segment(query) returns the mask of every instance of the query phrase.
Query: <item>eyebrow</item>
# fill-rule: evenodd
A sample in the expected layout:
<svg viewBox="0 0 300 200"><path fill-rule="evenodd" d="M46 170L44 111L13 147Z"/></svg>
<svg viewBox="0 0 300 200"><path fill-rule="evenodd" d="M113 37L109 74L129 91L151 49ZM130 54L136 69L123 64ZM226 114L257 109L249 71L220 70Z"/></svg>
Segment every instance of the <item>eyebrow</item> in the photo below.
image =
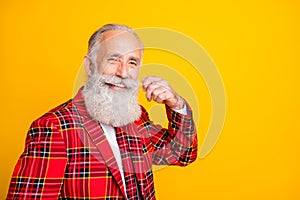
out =
<svg viewBox="0 0 300 200"><path fill-rule="evenodd" d="M113 53L111 55L110 53L107 57L109 58L114 57L120 57L123 55L119 53ZM129 60L133 60L137 62L140 62L140 58L139 58L135 56L131 56L130 55Z"/></svg>
<svg viewBox="0 0 300 200"><path fill-rule="evenodd" d="M110 54L106 57L121 57L121 54L119 53L113 53L111 54Z"/></svg>

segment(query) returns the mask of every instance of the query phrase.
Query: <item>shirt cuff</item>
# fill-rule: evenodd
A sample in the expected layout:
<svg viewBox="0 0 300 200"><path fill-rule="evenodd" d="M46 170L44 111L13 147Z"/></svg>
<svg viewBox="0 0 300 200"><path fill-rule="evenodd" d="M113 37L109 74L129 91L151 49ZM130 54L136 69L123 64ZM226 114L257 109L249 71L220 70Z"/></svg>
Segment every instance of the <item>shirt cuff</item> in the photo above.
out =
<svg viewBox="0 0 300 200"><path fill-rule="evenodd" d="M187 107L185 102L184 101L184 105L182 109L171 109L181 114L186 115L187 115Z"/></svg>

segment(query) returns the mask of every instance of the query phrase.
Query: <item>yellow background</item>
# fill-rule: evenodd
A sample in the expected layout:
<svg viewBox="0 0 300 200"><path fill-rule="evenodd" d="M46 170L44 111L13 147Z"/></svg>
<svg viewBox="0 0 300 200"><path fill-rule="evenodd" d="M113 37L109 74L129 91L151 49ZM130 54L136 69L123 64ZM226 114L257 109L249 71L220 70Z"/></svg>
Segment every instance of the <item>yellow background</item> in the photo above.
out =
<svg viewBox="0 0 300 200"><path fill-rule="evenodd" d="M101 25L112 22L126 24L134 28L139 28L152 26L172 29L186 34L194 39L206 49L218 67L226 88L227 106L227 114L224 128L221 136L213 151L206 157L185 168L169 167L155 172L157 199L237 199L284 199L293 200L300 199L300 149L299 118L300 104L299 63L300 42L299 1L260 1L256 0L238 1L154 1L117 1L105 2L88 0L84 1L67 0L63 1L28 1L2 0L0 11L1 27L0 38L1 50L0 54L1 64L0 78L1 82L0 187L0 200L5 198L12 171L20 154L23 150L27 130L32 121L48 110L70 98L73 93L74 82L86 49L87 38ZM206 94L200 107L202 123L198 124L200 142L202 142L209 123L210 112ZM167 63L170 56L159 58Z"/></svg>

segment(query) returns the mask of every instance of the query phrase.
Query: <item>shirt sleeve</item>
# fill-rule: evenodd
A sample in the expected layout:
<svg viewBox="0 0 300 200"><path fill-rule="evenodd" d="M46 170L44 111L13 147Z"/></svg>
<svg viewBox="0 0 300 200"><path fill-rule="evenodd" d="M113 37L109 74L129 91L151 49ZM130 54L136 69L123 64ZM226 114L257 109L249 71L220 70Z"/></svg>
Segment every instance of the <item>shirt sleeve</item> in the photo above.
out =
<svg viewBox="0 0 300 200"><path fill-rule="evenodd" d="M160 165L172 165L185 166L191 163L196 160L197 156L197 144L198 146L197 138L197 134L194 122L192 116L192 111L189 105L185 101L185 109L186 113L182 113L178 111L172 110L170 107L166 106L166 110L168 121L168 128L163 128L159 125L157 125L150 121L148 125L152 144L153 148L152 160L153 164Z"/></svg>
<svg viewBox="0 0 300 200"><path fill-rule="evenodd" d="M27 134L25 148L14 169L9 188L7 199L58 199L59 193L63 180L65 168L67 160L65 145L60 133L59 127L54 125L49 119L41 118L33 122Z"/></svg>

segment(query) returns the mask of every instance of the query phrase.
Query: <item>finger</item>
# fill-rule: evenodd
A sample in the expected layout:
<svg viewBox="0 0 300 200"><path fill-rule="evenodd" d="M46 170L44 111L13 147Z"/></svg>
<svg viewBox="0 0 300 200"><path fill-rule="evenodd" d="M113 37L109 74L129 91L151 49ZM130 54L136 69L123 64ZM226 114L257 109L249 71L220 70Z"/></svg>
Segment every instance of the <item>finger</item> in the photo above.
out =
<svg viewBox="0 0 300 200"><path fill-rule="evenodd" d="M151 83L153 82L157 82L163 79L161 77L153 76L146 76L148 77L144 77L142 80L143 87L144 85L145 87Z"/></svg>
<svg viewBox="0 0 300 200"><path fill-rule="evenodd" d="M165 92L169 90L169 88L159 83L151 83L151 85L150 83L146 89L146 96L149 102L150 101L152 100L150 99L155 99L159 94Z"/></svg>
<svg viewBox="0 0 300 200"><path fill-rule="evenodd" d="M168 102L172 101L175 97L173 93L169 92L166 92L165 95L165 99L164 100Z"/></svg>
<svg viewBox="0 0 300 200"><path fill-rule="evenodd" d="M164 92L163 95L159 95L158 97L158 101L159 100L163 101L161 102L170 106L171 104L171 106L174 105L175 100L176 102L176 98L174 94L175 93L173 93L168 90Z"/></svg>
<svg viewBox="0 0 300 200"><path fill-rule="evenodd" d="M158 96L167 92L167 88L163 87L165 86L162 86L158 87L152 91L152 95L151 95L154 100L157 99ZM160 100L162 97L163 96L160 96ZM162 101L164 100L163 98Z"/></svg>
<svg viewBox="0 0 300 200"><path fill-rule="evenodd" d="M148 77L144 77L142 80L142 82L147 82L148 81L152 82L153 81L157 81L162 80L162 78L157 76L146 76Z"/></svg>
<svg viewBox="0 0 300 200"><path fill-rule="evenodd" d="M151 86L151 87L155 85L158 85L159 87L163 87L167 89L168 90L172 90L167 81L166 81L162 79L160 81L152 82L147 85L144 85L143 87L144 91L148 90L148 87Z"/></svg>
<svg viewBox="0 0 300 200"><path fill-rule="evenodd" d="M166 100L167 93L166 95L167 92L165 91L161 93L160 93L156 96L153 98L157 103L164 103Z"/></svg>
<svg viewBox="0 0 300 200"><path fill-rule="evenodd" d="M146 96L147 100L150 101L152 100L153 94L152 94L155 89L159 87L160 87L160 85L152 83L150 84L145 88Z"/></svg>

